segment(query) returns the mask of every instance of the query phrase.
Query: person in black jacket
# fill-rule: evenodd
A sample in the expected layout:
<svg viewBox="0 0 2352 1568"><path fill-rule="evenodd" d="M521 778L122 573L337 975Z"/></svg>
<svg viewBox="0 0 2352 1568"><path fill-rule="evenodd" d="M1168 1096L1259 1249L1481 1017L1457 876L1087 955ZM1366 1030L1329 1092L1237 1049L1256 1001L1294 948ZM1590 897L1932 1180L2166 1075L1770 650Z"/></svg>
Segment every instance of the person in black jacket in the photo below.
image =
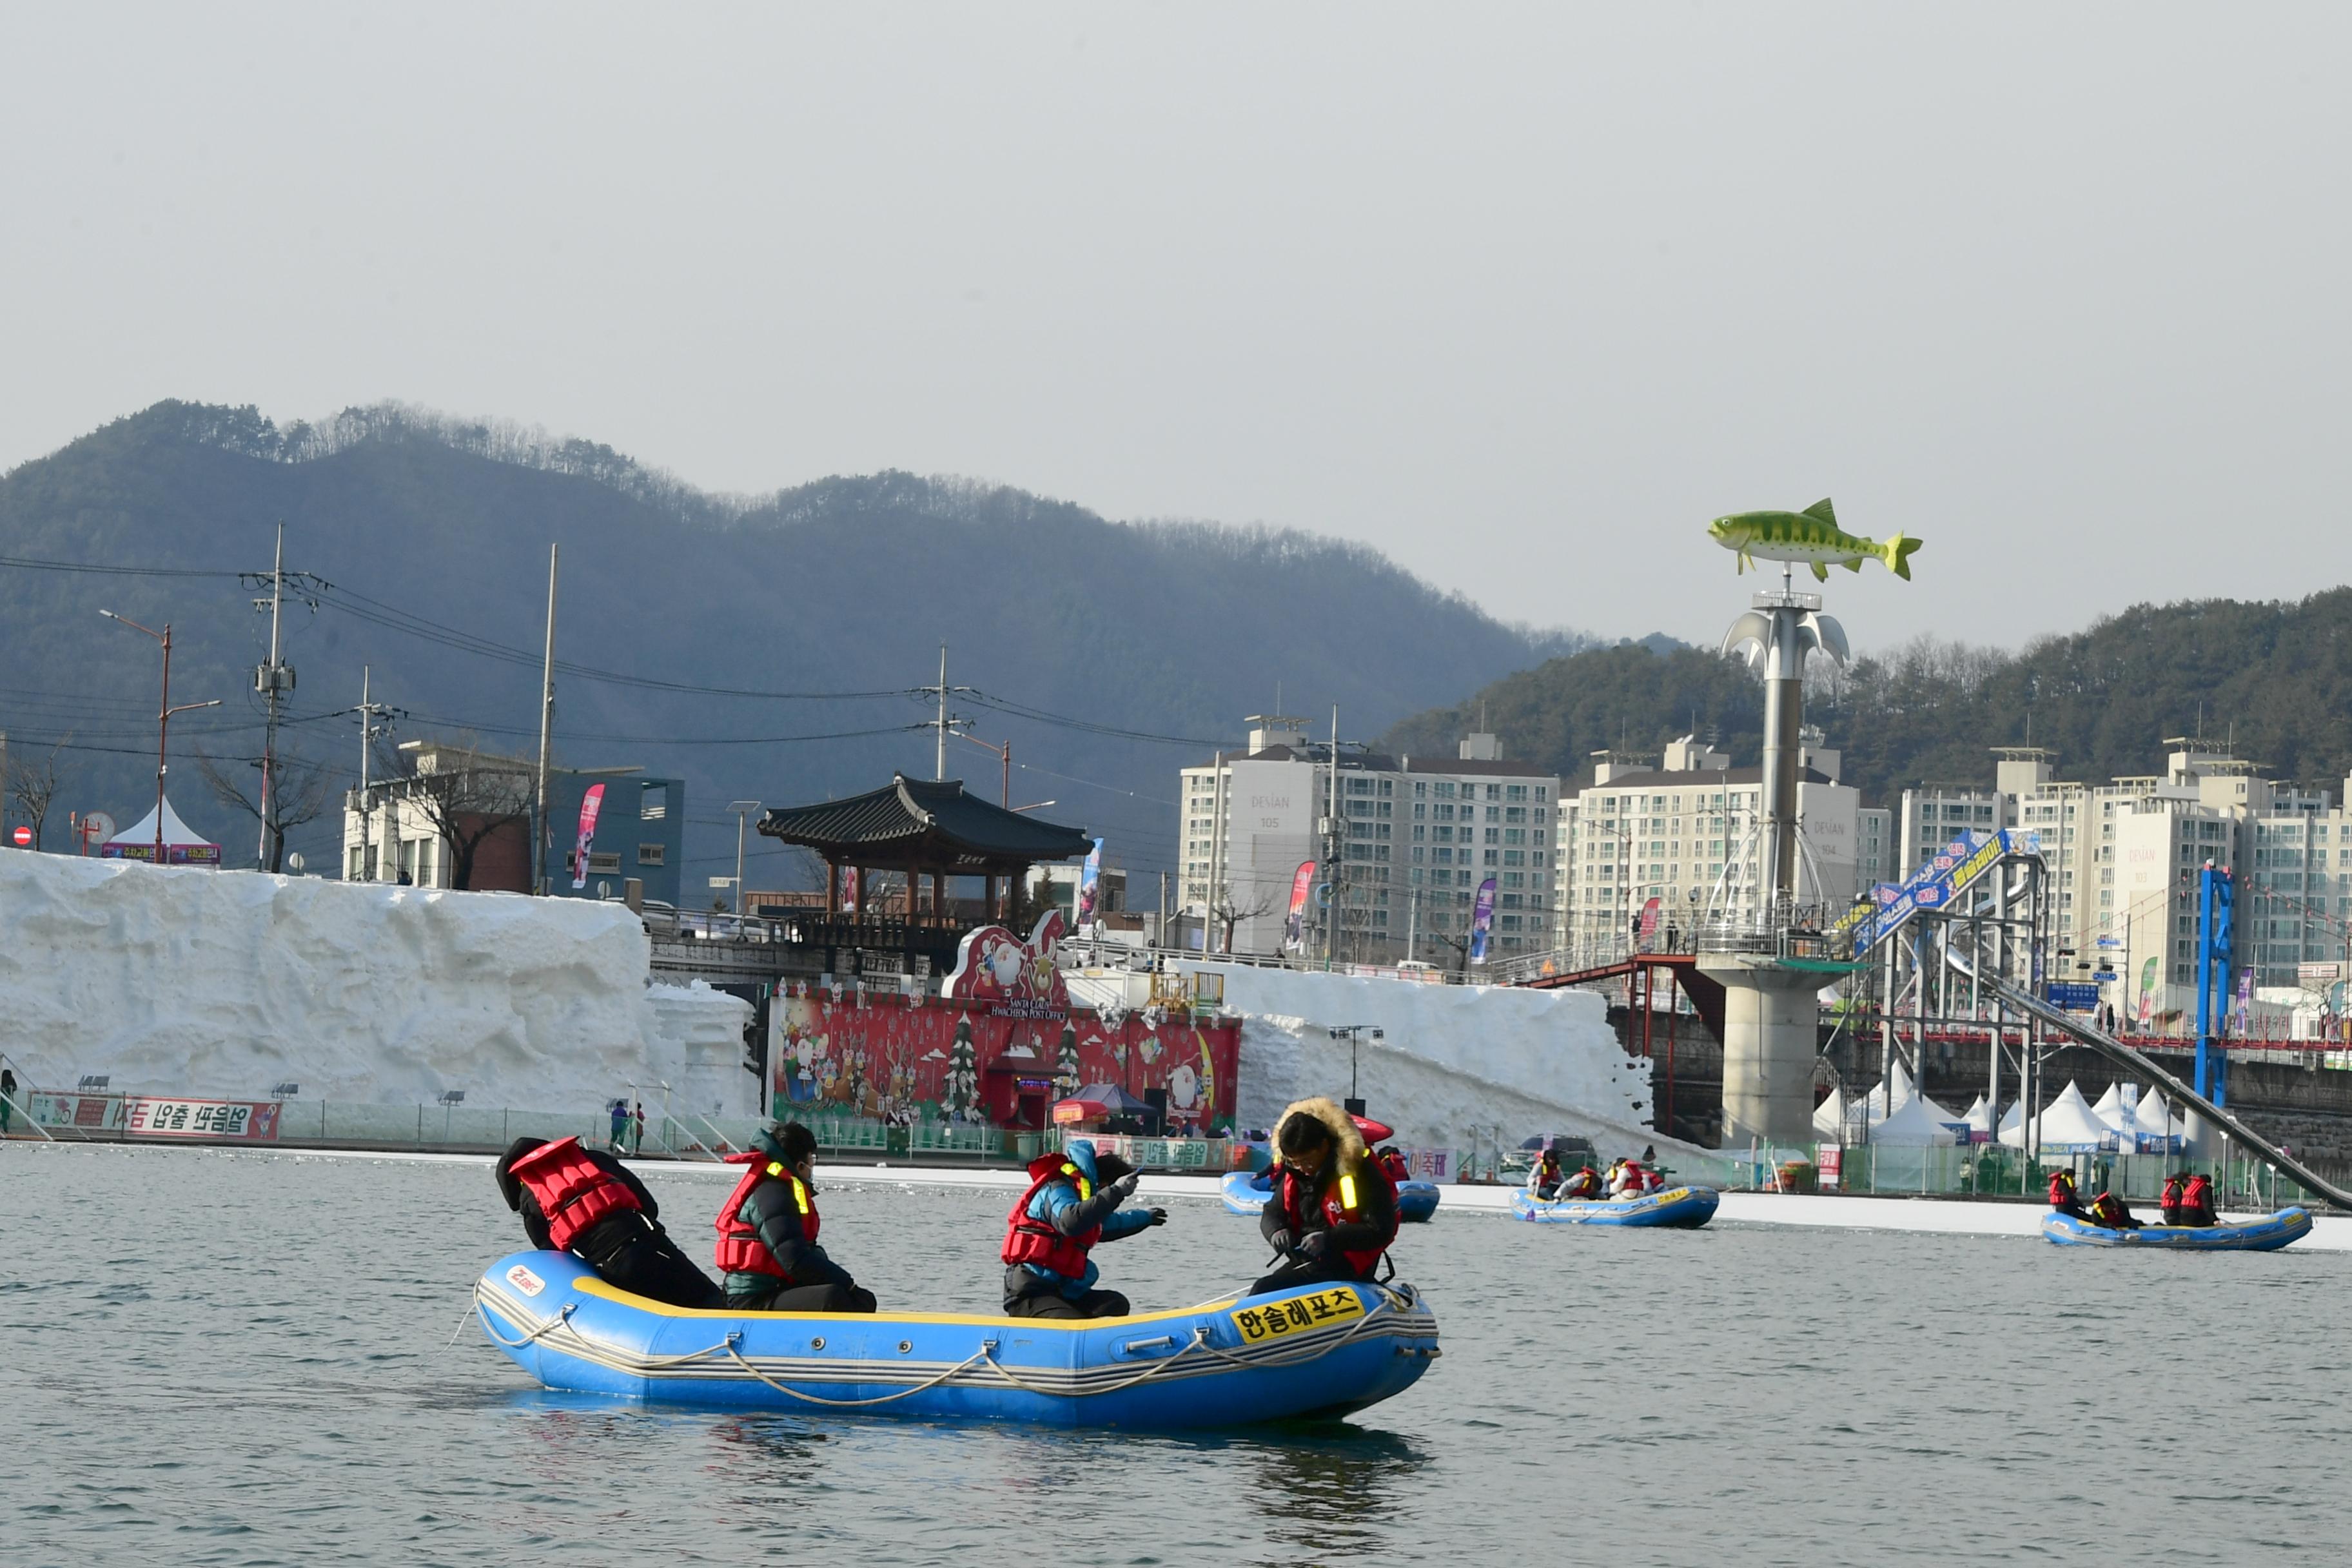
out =
<svg viewBox="0 0 2352 1568"><path fill-rule="evenodd" d="M1399 1224L1394 1184L1370 1153L1361 1132L1347 1111L1325 1097L1293 1103L1276 1125L1274 1142L1280 1162L1274 1190L1261 1215L1261 1234L1286 1263L1251 1287L1253 1295L1314 1282L1373 1279L1381 1258L1396 1237Z"/></svg>
<svg viewBox="0 0 2352 1568"><path fill-rule="evenodd" d="M727 1307L740 1311L871 1313L877 1310L876 1298L831 1258L818 1240L822 1219L816 1209L813 1174L815 1137L805 1126L791 1121L779 1130L761 1129L749 1155L740 1157L749 1167L716 1217L718 1264L724 1275Z"/></svg>
<svg viewBox="0 0 2352 1568"><path fill-rule="evenodd" d="M709 1278L679 1250L658 1222L658 1203L639 1179L610 1153L579 1147L576 1140L564 1140L563 1164L593 1167L596 1181L615 1184L622 1194L619 1208L573 1234L567 1233L563 1248L588 1262L603 1279L625 1290L671 1305L699 1309L719 1307L721 1294ZM557 1250L554 1232L540 1199L551 1176L540 1169L548 1162L525 1159L548 1146L546 1140L525 1136L516 1139L496 1164L495 1179L510 1209L519 1214L533 1246L543 1250ZM557 1171L551 1179L566 1179Z"/></svg>

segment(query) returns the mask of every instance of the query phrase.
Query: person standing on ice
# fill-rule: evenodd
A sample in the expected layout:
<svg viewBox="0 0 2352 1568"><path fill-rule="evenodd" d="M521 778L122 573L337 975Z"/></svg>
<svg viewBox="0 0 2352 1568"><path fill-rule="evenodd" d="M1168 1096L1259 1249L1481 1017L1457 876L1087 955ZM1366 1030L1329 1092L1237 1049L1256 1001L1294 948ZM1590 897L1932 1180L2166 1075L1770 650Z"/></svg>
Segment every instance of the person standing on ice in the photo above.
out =
<svg viewBox="0 0 2352 1568"><path fill-rule="evenodd" d="M611 1123L609 1146L612 1152L618 1154L625 1152L627 1131L629 1121L627 1100L622 1098L614 1098L609 1108Z"/></svg>
<svg viewBox="0 0 2352 1568"><path fill-rule="evenodd" d="M1116 1154L1097 1153L1090 1140L1073 1140L1063 1152L1043 1155L1029 1164L1031 1184L1010 1209L1001 1258L1005 1265L1003 1310L1008 1316L1055 1319L1126 1317L1130 1304L1122 1293L1096 1288L1100 1275L1089 1254L1097 1242L1118 1239L1166 1223L1165 1208L1121 1208L1139 1179L1129 1164Z"/></svg>
<svg viewBox="0 0 2352 1568"><path fill-rule="evenodd" d="M716 1217L718 1264L724 1275L727 1306L740 1311L870 1313L877 1310L876 1298L827 1254L818 1241L822 1219L815 1205L813 1170L816 1142L811 1131L795 1121L776 1130L763 1127L755 1136L752 1151L728 1158L749 1167Z"/></svg>
<svg viewBox="0 0 2352 1568"><path fill-rule="evenodd" d="M1370 1154L1360 1130L1349 1115L1328 1098L1318 1097L1291 1104L1276 1126L1274 1147L1279 1162L1274 1190L1261 1215L1261 1235L1287 1261L1251 1287L1252 1295L1323 1281L1370 1280L1399 1229L1395 1184Z"/></svg>
<svg viewBox="0 0 2352 1568"><path fill-rule="evenodd" d="M611 1153L588 1150L572 1136L553 1142L524 1136L514 1141L496 1165L495 1179L510 1209L518 1213L533 1245L543 1250L568 1251L580 1258L612 1285L654 1300L687 1308L718 1307L720 1291L673 1243L658 1222L658 1205L643 1183Z"/></svg>

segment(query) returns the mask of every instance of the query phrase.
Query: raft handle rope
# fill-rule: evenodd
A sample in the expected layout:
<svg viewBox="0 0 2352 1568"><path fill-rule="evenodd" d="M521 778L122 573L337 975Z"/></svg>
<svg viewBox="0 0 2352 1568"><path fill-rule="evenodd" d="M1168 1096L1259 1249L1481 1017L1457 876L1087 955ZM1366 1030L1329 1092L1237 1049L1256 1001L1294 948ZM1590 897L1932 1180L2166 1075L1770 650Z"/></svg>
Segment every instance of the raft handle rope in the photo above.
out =
<svg viewBox="0 0 2352 1568"><path fill-rule="evenodd" d="M499 1332L492 1321L489 1312L478 1304L485 1331L494 1341L510 1349L524 1348L559 1329L569 1327L569 1319L577 1307L577 1302L565 1304L554 1318L548 1320L528 1332L520 1340L509 1340Z"/></svg>
<svg viewBox="0 0 2352 1568"><path fill-rule="evenodd" d="M740 1333L730 1333L722 1346L712 1349L723 1349L736 1363L758 1380L779 1392L806 1403L834 1408L853 1408L880 1405L938 1387L986 1358L995 1341L987 1342L979 1352L924 1382L887 1394L861 1399L831 1399L804 1393L772 1377L743 1357L736 1346Z"/></svg>

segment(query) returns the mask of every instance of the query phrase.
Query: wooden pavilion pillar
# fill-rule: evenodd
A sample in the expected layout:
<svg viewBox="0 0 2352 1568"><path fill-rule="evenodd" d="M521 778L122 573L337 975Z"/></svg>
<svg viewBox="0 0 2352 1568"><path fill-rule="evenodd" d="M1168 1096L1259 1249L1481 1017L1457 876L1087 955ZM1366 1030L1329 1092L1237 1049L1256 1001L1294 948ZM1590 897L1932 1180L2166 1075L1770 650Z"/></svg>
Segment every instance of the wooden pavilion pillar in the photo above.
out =
<svg viewBox="0 0 2352 1568"><path fill-rule="evenodd" d="M825 910L827 917L837 917L840 912L839 901L840 868L834 861L828 858L825 862L826 871Z"/></svg>

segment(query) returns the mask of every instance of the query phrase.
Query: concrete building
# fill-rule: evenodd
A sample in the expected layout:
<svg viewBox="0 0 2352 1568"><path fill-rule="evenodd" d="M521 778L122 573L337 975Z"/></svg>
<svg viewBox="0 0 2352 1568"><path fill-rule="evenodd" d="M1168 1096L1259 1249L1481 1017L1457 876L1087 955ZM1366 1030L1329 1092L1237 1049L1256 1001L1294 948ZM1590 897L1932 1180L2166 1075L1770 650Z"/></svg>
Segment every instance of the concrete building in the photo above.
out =
<svg viewBox="0 0 2352 1568"><path fill-rule="evenodd" d="M530 891L531 859L527 818L537 779L536 762L430 742L404 742L408 773L346 792L343 815L343 879L452 889L462 866L470 890ZM552 771L550 777L551 893L565 897L619 898L630 879L643 882L645 899L676 906L679 901L685 801L683 780L647 777L635 767ZM585 867L574 863L587 826ZM585 804L593 792L598 805L592 823Z"/></svg>
<svg viewBox="0 0 2352 1568"><path fill-rule="evenodd" d="M1558 877L1553 945L1567 949L1607 950L1622 939L1653 898L1659 901L1659 923L1687 932L1694 920L1711 912L1754 913L1762 884L1759 767L1733 768L1729 757L1687 735L1669 745L1657 763L1620 752L1596 752L1593 782L1563 799L1553 846ZM1808 731L1799 773L1799 903L1839 910L1849 905L1859 891L1862 860L1870 843L1885 844L1885 813L1877 813L1876 839L1865 838L1858 791L1837 781L1843 756Z"/></svg>
<svg viewBox="0 0 2352 1568"><path fill-rule="evenodd" d="M1213 905L1209 944L1217 951L1269 955L1281 952L1293 879L1303 862L1317 861L1316 894L1308 902L1307 952L1352 962L1392 963L1410 958L1449 967L1464 960L1479 885L1490 876L1497 882L1490 952L1496 957L1540 950L1548 943L1552 880L1549 849L1560 781L1538 765L1507 760L1494 734L1468 735L1454 758L1339 752L1335 781L1330 743L1310 741L1305 719L1252 715L1247 747L1181 771L1181 912L1197 917Z"/></svg>

